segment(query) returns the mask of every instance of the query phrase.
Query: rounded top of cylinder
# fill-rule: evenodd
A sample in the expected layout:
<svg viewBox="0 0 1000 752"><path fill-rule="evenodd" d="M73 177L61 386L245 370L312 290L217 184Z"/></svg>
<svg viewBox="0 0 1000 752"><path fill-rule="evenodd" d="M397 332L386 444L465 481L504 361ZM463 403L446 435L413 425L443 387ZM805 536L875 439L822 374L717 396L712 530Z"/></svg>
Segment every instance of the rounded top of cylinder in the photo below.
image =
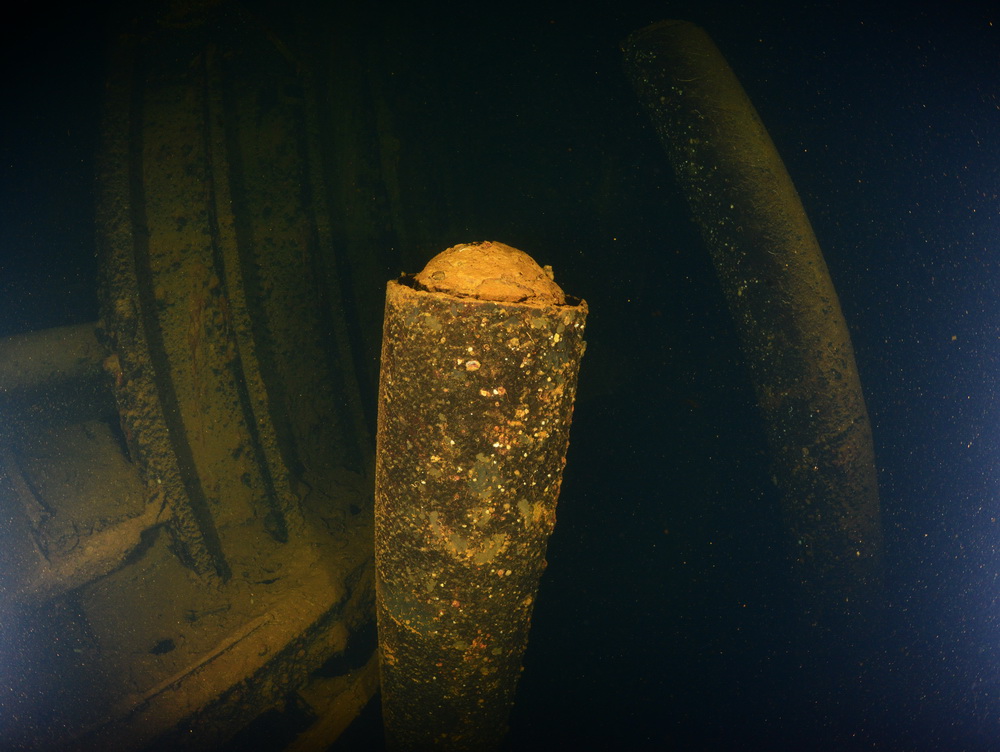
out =
<svg viewBox="0 0 1000 752"><path fill-rule="evenodd" d="M486 301L551 305L565 305L566 297L562 290L554 281L551 267L542 268L528 254L499 242L483 241L452 246L431 259L422 271L414 277L415 282L426 291L444 293L460 297L470 297Z"/></svg>

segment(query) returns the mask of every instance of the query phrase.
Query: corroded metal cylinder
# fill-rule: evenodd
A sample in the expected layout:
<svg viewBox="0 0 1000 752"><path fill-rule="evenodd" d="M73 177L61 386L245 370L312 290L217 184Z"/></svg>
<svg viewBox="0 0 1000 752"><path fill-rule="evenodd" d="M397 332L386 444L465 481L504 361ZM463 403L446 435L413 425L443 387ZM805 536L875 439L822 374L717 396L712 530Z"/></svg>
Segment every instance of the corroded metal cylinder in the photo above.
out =
<svg viewBox="0 0 1000 752"><path fill-rule="evenodd" d="M420 274L388 283L382 351L376 470L376 579L383 704L387 742L390 749L488 750L498 747L505 733L528 636L530 618L551 532L568 443L587 309L585 302L566 298L545 270L522 252L497 242L457 245L436 256Z"/></svg>

